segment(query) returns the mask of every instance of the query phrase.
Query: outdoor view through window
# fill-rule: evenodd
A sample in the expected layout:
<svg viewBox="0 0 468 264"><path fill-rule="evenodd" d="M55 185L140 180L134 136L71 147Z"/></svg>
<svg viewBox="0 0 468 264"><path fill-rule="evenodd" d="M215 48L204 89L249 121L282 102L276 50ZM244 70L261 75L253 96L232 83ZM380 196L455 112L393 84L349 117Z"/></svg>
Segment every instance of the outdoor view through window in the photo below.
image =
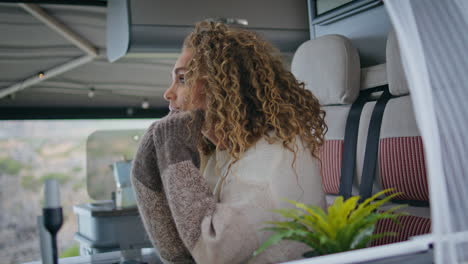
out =
<svg viewBox="0 0 468 264"><path fill-rule="evenodd" d="M87 172L86 144L88 136L99 130L113 131L118 130L144 130L155 120L142 119L138 120L62 120L46 121L42 120L26 121L0 121L0 211L0 264L6 264L21 263L40 259L40 254L36 223L36 217L42 214L41 209L43 201L43 184L46 179L56 179L60 184L61 197L64 214L64 223L58 235L58 240L61 256L70 256L78 254L78 243L73 238L77 228L76 217L73 211L73 206L80 203L92 201L86 190L86 176Z"/></svg>

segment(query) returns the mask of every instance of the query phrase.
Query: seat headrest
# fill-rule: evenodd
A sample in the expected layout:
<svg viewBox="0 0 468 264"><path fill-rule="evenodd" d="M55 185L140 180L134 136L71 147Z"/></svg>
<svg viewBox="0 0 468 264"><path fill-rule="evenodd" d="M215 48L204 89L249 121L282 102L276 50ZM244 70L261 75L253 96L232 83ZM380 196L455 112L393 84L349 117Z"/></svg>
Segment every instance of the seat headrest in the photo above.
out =
<svg viewBox="0 0 468 264"><path fill-rule="evenodd" d="M387 72L387 76L389 88L390 93L396 96L409 94L409 89L408 84L403 68L400 51L397 38L394 30L392 30L388 36L386 47Z"/></svg>
<svg viewBox="0 0 468 264"><path fill-rule="evenodd" d="M303 81L306 87L318 98L321 105L344 104L349 104L353 103L359 94L360 86L360 62L358 52L351 44L349 39L340 35L326 35L306 42L301 45L296 52L292 60L291 71L299 81Z"/></svg>

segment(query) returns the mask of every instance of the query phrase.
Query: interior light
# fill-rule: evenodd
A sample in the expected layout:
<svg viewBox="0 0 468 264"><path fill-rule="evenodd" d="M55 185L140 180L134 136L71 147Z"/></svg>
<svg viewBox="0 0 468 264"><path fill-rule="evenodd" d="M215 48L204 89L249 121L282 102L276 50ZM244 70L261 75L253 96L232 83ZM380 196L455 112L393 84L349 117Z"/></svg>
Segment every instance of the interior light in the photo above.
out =
<svg viewBox="0 0 468 264"><path fill-rule="evenodd" d="M142 103L141 106L143 109L148 109L150 105L148 99L145 98Z"/></svg>
<svg viewBox="0 0 468 264"><path fill-rule="evenodd" d="M95 95L95 89L94 88L90 88L88 92L88 96L89 98L93 98Z"/></svg>

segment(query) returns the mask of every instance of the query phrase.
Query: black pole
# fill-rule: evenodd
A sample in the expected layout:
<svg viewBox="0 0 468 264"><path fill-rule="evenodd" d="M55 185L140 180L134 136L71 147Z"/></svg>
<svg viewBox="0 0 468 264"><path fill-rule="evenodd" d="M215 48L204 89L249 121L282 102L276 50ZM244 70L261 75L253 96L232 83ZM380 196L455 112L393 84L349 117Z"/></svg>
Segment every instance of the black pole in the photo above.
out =
<svg viewBox="0 0 468 264"><path fill-rule="evenodd" d="M62 209L61 207L57 208L43 208L43 212L44 224L45 227L49 232L51 234L53 255L53 264L58 264L58 252L57 241L56 237L58 232L61 227L63 222L63 218Z"/></svg>

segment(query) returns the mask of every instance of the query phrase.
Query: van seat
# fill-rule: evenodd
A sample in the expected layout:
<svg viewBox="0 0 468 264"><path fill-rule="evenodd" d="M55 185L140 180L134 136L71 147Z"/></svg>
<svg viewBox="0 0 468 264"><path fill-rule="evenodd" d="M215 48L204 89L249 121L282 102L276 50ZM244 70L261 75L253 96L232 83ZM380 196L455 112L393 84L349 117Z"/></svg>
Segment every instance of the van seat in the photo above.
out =
<svg viewBox="0 0 468 264"><path fill-rule="evenodd" d="M386 54L387 58L387 75L390 94L396 97L389 100L386 106L381 125L376 180L374 187L374 193L383 189L393 188L397 192L403 193L395 198L400 203L410 205L401 210L407 212L411 215L400 217L401 226L389 220L380 221L376 228L376 232L397 232L398 236L390 236L374 241L373 245L379 245L403 241L413 236L429 233L431 229L428 182L426 172L423 142L415 119L410 93L403 69L397 39L393 30L389 35L387 42ZM365 142L371 113L375 103L369 103L363 111L358 142ZM361 152L358 159L358 178L361 174L363 153Z"/></svg>
<svg viewBox="0 0 468 264"><path fill-rule="evenodd" d="M347 38L339 35L327 35L303 43L294 55L291 70L298 80L305 82L307 89L311 90L318 99L326 113L325 120L329 129L320 152L321 162L322 187L327 196L327 202L329 206L339 193L346 122L351 106L356 100L361 90L371 88L388 83L390 93L395 97L388 101L383 116L380 133L379 148L373 194L388 187L403 193L394 202L409 203L408 207L403 210L411 215L400 217L401 226L389 220L380 221L377 225L375 232L397 232L398 236L390 236L374 241L373 246L403 241L413 236L429 233L431 229L428 186L425 165L423 145L415 119L410 96L403 70L397 42L394 33L390 33L387 44L387 63L360 70L359 54ZM353 182L352 195L358 195L362 172L370 119L376 103L368 101L364 106L360 119L356 155L355 178ZM388 207L392 207L399 204L393 203Z"/></svg>
<svg viewBox="0 0 468 264"><path fill-rule="evenodd" d="M351 105L357 99L360 89L360 62L358 52L351 44L350 40L343 36L339 35L327 35L305 42L299 47L294 56L292 61L291 70L298 80L303 81L308 89L316 96L326 113L325 120L328 127L324 144L321 149L321 167L322 183L324 192L329 195L337 195L339 191L341 163L342 158L344 138L346 122ZM327 201L331 200L327 196Z"/></svg>

